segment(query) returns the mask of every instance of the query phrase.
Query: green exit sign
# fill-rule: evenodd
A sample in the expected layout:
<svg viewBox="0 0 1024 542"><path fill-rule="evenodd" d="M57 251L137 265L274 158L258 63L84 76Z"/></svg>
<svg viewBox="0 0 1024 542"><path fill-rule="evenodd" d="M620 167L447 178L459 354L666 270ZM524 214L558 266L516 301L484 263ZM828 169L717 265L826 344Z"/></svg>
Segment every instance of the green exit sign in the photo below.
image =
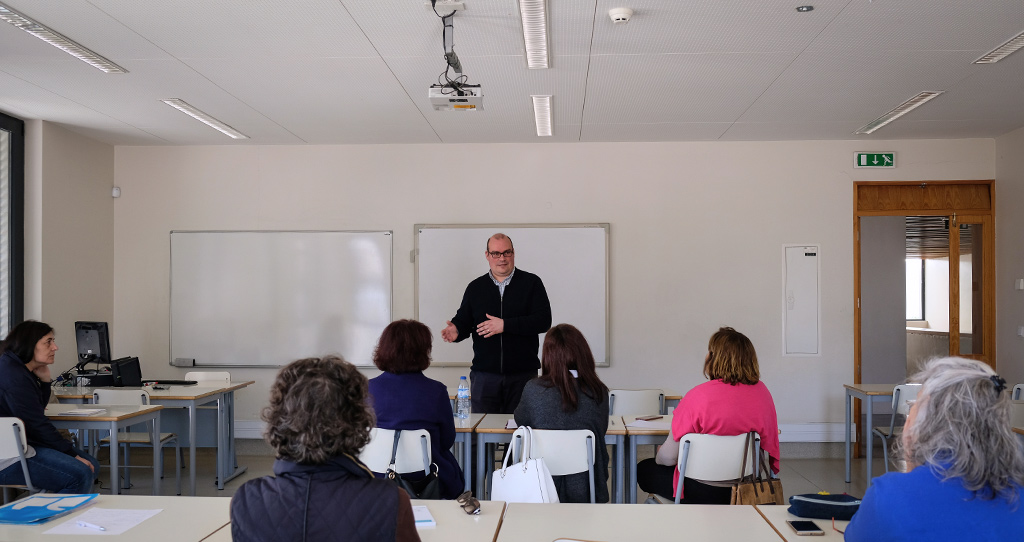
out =
<svg viewBox="0 0 1024 542"><path fill-rule="evenodd" d="M895 152L855 152L855 159L854 168L895 168Z"/></svg>

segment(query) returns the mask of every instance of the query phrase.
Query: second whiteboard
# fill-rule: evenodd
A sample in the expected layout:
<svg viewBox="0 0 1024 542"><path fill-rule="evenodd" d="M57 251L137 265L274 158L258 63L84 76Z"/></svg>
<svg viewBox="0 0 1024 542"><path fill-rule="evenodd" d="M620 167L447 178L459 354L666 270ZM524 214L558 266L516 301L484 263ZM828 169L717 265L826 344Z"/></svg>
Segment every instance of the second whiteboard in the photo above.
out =
<svg viewBox="0 0 1024 542"><path fill-rule="evenodd" d="M599 365L608 365L608 224L528 225L416 225L416 318L430 327L434 337L432 358L435 364L469 364L472 359L472 339L468 338L460 343L444 343L439 335L446 322L453 317L459 307L466 287L470 281L488 272L489 268L485 255L486 240L495 233L502 232L511 238L515 247L516 267L538 275L543 281L551 304L553 324L568 323L578 327L586 338Z"/></svg>

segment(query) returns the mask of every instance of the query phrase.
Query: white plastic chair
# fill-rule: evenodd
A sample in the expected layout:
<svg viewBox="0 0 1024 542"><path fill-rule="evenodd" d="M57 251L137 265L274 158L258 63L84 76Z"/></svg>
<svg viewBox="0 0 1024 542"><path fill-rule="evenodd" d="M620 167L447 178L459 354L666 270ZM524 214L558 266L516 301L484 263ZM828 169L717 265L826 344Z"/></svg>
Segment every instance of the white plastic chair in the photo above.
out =
<svg viewBox="0 0 1024 542"><path fill-rule="evenodd" d="M3 488L11 488L26 489L31 494L41 491L32 484L25 455L28 449L26 434L23 422L17 417L2 417L0 421L0 459L10 459L17 458L20 463L24 477L26 483L19 485L4 485ZM5 505L8 499L5 491L4 498Z"/></svg>
<svg viewBox="0 0 1024 542"><path fill-rule="evenodd" d="M677 467L680 473L675 492L675 504L680 502L679 495L683 487L684 477L700 481L723 482L738 480L746 475L757 473L758 456L762 453L760 446L760 436L755 433L755 444L754 449L758 451L757 455L747 453L748 460L743 466L742 473L740 466L743 461L745 448L748 444L746 433L733 436L725 436L706 434L688 433L681 438L677 461Z"/></svg>
<svg viewBox="0 0 1024 542"><path fill-rule="evenodd" d="M400 474L422 470L425 475L429 475L431 462L430 434L424 429L416 430L402 430L397 451L395 470ZM370 441L359 454L359 459L372 471L376 473L386 473L390 465L390 461L394 444L394 430L375 428L370 431Z"/></svg>
<svg viewBox="0 0 1024 542"><path fill-rule="evenodd" d="M1020 400L1022 392L1024 389L1024 384L1018 384L1013 387L1011 399L1014 400Z"/></svg>
<svg viewBox="0 0 1024 542"><path fill-rule="evenodd" d="M127 431L118 434L118 442L124 446L125 458L123 465L125 469L125 483L130 485L130 475L127 469L131 468L129 451L131 446L136 444L150 446L158 445L161 449L173 444L175 449L176 494L181 495L181 476L180 471L183 466L183 457L177 435L173 433L161 433L154 444L153 426L147 421L147 432L135 432ZM93 403L107 405L150 405L150 393L144 389L96 389L93 393ZM104 439L100 442L109 444L109 437ZM110 453L119 453L116 449ZM163 477L163 472L161 468L161 477Z"/></svg>
<svg viewBox="0 0 1024 542"><path fill-rule="evenodd" d="M596 446L594 433L589 430L547 430L533 429L528 434L525 427L518 427L512 437L512 463L519 462L523 450L529 448L531 458L543 458L551 476L565 475L588 472L590 489L590 502L594 504L596 496L594 473ZM527 438L530 433L533 438Z"/></svg>
<svg viewBox="0 0 1024 542"><path fill-rule="evenodd" d="M665 402L663 390L657 389L631 390L615 389L609 391L609 415L616 415L665 414Z"/></svg>
<svg viewBox="0 0 1024 542"><path fill-rule="evenodd" d="M190 371L185 374L184 380L196 381L199 385L203 385L205 383L230 384L230 373L226 371Z"/></svg>
<svg viewBox="0 0 1024 542"><path fill-rule="evenodd" d="M902 417L904 421L909 412L911 404L916 400L921 384L901 384L894 387L892 405L893 413L888 427L882 426L877 426L873 428L873 433L882 439L883 443L883 456L886 472L889 472L889 463L888 456L889 440L902 434L903 425L897 425L898 418ZM871 449L867 453L874 453Z"/></svg>

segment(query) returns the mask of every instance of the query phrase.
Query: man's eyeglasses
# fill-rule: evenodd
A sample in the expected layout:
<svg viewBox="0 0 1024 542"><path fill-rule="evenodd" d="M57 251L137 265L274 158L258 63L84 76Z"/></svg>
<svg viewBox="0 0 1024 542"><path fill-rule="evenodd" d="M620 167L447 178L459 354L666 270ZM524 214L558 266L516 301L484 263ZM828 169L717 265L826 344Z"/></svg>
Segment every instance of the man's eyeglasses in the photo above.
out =
<svg viewBox="0 0 1024 542"><path fill-rule="evenodd" d="M467 514L474 515L480 514L481 510L479 500L472 495L472 491L467 491L457 497L456 500Z"/></svg>
<svg viewBox="0 0 1024 542"><path fill-rule="evenodd" d="M489 251L488 253L491 258L496 259L502 257L509 258L513 256L514 252L512 249L510 249L503 252L493 251Z"/></svg>

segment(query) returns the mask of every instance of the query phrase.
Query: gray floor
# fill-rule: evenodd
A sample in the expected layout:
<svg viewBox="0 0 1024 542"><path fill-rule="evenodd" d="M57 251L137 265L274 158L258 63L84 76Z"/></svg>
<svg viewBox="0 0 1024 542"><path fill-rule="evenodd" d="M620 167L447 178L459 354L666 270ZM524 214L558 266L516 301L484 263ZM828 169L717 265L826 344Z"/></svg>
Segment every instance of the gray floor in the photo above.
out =
<svg viewBox="0 0 1024 542"><path fill-rule="evenodd" d="M797 458L787 459L783 457L780 474L786 495L827 491L831 493L847 493L858 497L862 496L866 488L865 472L866 466L864 458L852 460L852 479L850 485L844 482L844 458ZM197 495L231 497L240 485L249 479L271 474L274 459L262 443L251 442L239 445L240 451L238 458L239 465L247 467L247 472L227 483L224 490L218 490L215 484L215 455L213 449L200 449L197 454ZM150 495L152 486L152 469L137 468L132 470L131 476L133 487L129 490L122 490L123 494ZM173 452L165 454L166 475L162 483L162 495L174 495ZM147 465L152 464L149 450L133 452L132 462ZM884 472L880 452L876 457L873 465L876 477ZM108 472L104 467L100 477L104 488L101 492L106 493L109 480ZM188 468L182 470L183 495L188 493ZM645 447L640 450L640 459L653 455L653 447ZM643 502L647 496L638 491L638 502ZM106 463L105 453L102 459Z"/></svg>

